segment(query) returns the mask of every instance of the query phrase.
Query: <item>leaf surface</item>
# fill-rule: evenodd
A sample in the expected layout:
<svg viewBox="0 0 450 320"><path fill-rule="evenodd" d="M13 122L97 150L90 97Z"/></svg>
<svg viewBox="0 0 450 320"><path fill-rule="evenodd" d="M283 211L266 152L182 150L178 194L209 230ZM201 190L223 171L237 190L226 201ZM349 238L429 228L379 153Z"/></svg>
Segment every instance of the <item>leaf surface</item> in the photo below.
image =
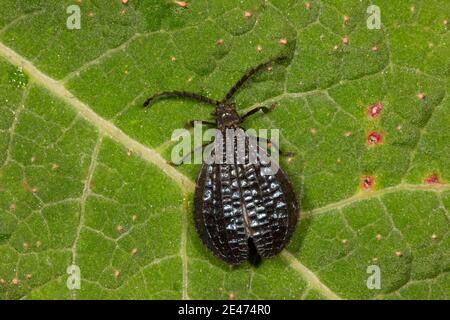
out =
<svg viewBox="0 0 450 320"><path fill-rule="evenodd" d="M444 21L450 16L449 1L376 1L381 10L381 29L369 30L366 25L368 1L244 1L192 0L185 9L170 1L131 1L126 5L119 1L80 1L81 30L69 30L66 26L68 1L1 1L0 28L0 299L104 299L125 298L148 299L265 299L449 299L450 273L450 166L449 31ZM259 74L241 89L235 99L240 113L260 105L278 104L272 113L255 115L245 123L245 128L280 128L282 149L296 153L292 159L282 159L282 166L290 178L301 204L301 219L291 244L279 256L254 267L248 264L233 269L216 258L201 244L192 221L194 180L199 171L199 165L169 166L172 132L192 119L210 119L211 108L180 99L160 100L147 110L140 108L147 96L163 90L187 90L220 99L246 70L279 55L289 56L289 60ZM73 264L81 268L81 289L67 289L67 267ZM381 272L381 289L367 288L368 266L377 265ZM370 117L367 110L378 102L383 107L377 117ZM368 142L374 133L382 140L372 144Z"/></svg>

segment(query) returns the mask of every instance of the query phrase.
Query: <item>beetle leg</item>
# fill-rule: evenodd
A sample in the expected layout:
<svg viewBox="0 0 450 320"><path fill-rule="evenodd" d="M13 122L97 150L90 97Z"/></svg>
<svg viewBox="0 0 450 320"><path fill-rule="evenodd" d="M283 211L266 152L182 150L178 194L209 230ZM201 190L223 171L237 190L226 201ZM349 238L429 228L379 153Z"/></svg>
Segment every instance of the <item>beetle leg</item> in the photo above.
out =
<svg viewBox="0 0 450 320"><path fill-rule="evenodd" d="M274 146L275 149L278 150L279 155L287 157L291 157L295 156L295 153L293 152L284 151L280 149L278 145L272 142L271 141L270 139L266 139L261 137L258 137L258 139L263 141L266 142L267 146L267 147Z"/></svg>
<svg viewBox="0 0 450 320"><path fill-rule="evenodd" d="M255 107L255 108L249 111L243 115L241 117L242 121L243 120L248 117L258 112L258 111L262 111L265 113L271 112L275 107L276 107L277 103L273 103L270 107L262 106Z"/></svg>
<svg viewBox="0 0 450 320"><path fill-rule="evenodd" d="M157 98L162 97L180 97L187 98L200 102L215 106L217 106L220 102L216 100L209 98L199 94L190 92L182 91L165 91L163 92L157 93L151 96L144 102L143 106L146 107L150 104L151 101Z"/></svg>

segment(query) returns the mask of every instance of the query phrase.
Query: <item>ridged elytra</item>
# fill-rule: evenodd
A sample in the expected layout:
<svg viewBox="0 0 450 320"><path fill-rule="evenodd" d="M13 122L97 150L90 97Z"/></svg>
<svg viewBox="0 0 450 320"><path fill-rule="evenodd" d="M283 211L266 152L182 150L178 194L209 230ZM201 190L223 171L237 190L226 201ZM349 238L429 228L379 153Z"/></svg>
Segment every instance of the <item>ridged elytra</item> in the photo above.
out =
<svg viewBox="0 0 450 320"><path fill-rule="evenodd" d="M254 262L261 257L268 258L275 256L288 244L297 224L299 213L299 209L296 196L287 177L279 167L274 175L261 175L266 165L259 161L253 164L203 164L201 171L197 179L194 200L194 222L199 235L203 243L218 257L230 264L237 265L249 259ZM164 97L178 97L187 98L210 105L215 106L215 122L202 121L204 124L213 125L223 133L228 129L238 129L245 118L261 110L266 113L274 109L263 106L257 107L241 116L237 113L235 106L230 100L246 81L259 71L274 62L280 61L285 58L278 58L261 64L251 69L241 77L225 96L223 100L218 101L199 94L183 91L165 91L153 95L144 102L144 107L148 106L153 99Z"/></svg>

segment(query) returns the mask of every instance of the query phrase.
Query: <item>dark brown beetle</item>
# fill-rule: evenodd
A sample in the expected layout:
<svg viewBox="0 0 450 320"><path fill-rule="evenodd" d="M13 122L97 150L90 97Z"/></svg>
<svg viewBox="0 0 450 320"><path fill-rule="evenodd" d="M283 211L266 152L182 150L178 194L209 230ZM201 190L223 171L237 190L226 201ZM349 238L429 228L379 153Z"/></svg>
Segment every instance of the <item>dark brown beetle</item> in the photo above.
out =
<svg viewBox="0 0 450 320"><path fill-rule="evenodd" d="M217 256L230 264L237 265L249 259L253 261L255 256L268 258L277 255L288 243L295 229L299 215L299 209L296 196L288 179L281 169L277 167L276 174L261 174L269 165L259 161L252 164L241 163L203 164L201 171L197 179L196 184L194 203L195 208L194 217L195 226L204 244ZM235 106L230 100L243 84L253 75L270 64L284 58L278 58L259 65L249 71L232 87L223 100L219 101L194 93L182 91L174 91L157 93L146 100L143 106L148 106L153 99L160 97L184 97L214 106L216 122L202 122L214 126L225 136L226 129L238 129L245 118L259 111L268 112L272 109L264 106L254 108L242 116L237 113ZM246 141L245 148L245 156L248 160L249 146ZM259 152L267 151L259 147Z"/></svg>

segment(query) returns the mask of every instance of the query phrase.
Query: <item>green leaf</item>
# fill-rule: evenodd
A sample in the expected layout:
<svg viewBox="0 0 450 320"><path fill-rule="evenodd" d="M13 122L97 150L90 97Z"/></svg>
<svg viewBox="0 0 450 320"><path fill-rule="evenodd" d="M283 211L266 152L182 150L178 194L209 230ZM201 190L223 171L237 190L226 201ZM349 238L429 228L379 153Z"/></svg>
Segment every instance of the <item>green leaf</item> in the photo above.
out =
<svg viewBox="0 0 450 320"><path fill-rule="evenodd" d="M368 1L346 0L304 2L289 0L256 1L192 0L186 9L171 1L88 1L77 2L81 11L81 30L66 28L67 8L73 1L1 1L0 28L0 299L85 299L89 298L186 299L268 298L281 299L450 299L450 116L449 109L450 41L448 27L449 1L376 1L381 11L381 29L366 29ZM160 100L147 111L140 107L147 96L162 90L192 90L219 100L247 69L278 55L287 55L289 60L255 76L235 97L239 112L276 102L278 106L270 114L257 114L244 124L246 128L280 128L282 149L295 152L294 158L281 163L293 184L301 205L301 219L290 245L276 258L266 260L259 266L230 267L213 256L200 242L192 219L194 180L199 171L199 165L170 166L171 134L190 120L210 118L211 109L182 99ZM67 267L74 264L81 268L81 289L67 289ZM366 284L371 264L381 268L381 289L369 289ZM368 107L377 103L384 105L379 116L368 117ZM380 143L368 144L368 138L373 131L383 136Z"/></svg>

